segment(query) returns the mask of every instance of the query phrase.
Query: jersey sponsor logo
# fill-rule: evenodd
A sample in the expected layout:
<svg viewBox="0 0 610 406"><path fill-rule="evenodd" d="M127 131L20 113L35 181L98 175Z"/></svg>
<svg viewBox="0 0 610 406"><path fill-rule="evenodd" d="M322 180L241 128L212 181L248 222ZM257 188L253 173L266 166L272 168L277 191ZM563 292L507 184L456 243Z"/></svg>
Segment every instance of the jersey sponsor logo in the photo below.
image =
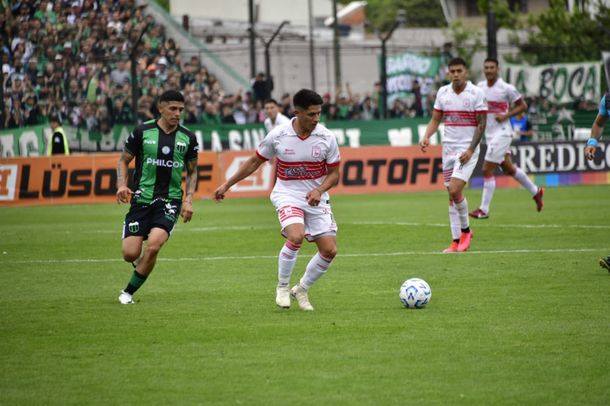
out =
<svg viewBox="0 0 610 406"><path fill-rule="evenodd" d="M171 160L170 160L148 158L146 160L146 164L148 165L165 167L172 168L181 168L184 166L182 162Z"/></svg>
<svg viewBox="0 0 610 406"><path fill-rule="evenodd" d="M282 180L293 180L316 179L326 175L327 171L325 161L313 162L287 162L278 159L277 164L277 177Z"/></svg>
<svg viewBox="0 0 610 406"><path fill-rule="evenodd" d="M287 148L284 150L284 154L287 155L294 155L296 153L294 149Z"/></svg>
<svg viewBox="0 0 610 406"><path fill-rule="evenodd" d="M154 140L145 139L143 142L145 144L156 145L156 141ZM133 137L133 134L132 135Z"/></svg>
<svg viewBox="0 0 610 406"><path fill-rule="evenodd" d="M163 154L168 155L169 154L171 150L169 146L166 146L162 147L162 152Z"/></svg>
<svg viewBox="0 0 610 406"><path fill-rule="evenodd" d="M179 141L176 144L176 149L179 153L183 154L185 153L187 149L187 145L183 142Z"/></svg>

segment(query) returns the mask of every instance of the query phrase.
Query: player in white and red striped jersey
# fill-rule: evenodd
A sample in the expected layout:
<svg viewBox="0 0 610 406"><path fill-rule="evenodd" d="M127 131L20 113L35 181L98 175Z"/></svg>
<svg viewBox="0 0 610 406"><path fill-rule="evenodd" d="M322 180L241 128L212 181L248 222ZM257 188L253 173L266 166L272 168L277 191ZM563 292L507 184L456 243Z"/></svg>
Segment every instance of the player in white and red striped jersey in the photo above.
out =
<svg viewBox="0 0 610 406"><path fill-rule="evenodd" d="M452 244L442 252L462 252L468 250L473 235L469 225L467 200L463 194L463 189L470 178L478 160L479 150L479 144L486 125L487 104L482 90L466 80L468 73L466 62L461 58L455 58L448 62L448 68L452 83L442 87L438 90L431 119L419 144L424 153L429 145L431 136L436 133L440 124L444 121L444 129L442 139L442 157L444 182L449 194L449 214L452 238Z"/></svg>
<svg viewBox="0 0 610 406"><path fill-rule="evenodd" d="M513 164L510 152L510 146L513 135L513 130L510 122L510 118L526 111L527 105L521 95L513 85L507 83L499 77L499 66L496 58L487 58L484 62L484 73L487 80L479 82L477 86L483 89L488 103L487 123L485 133L487 148L483 169L484 182L481 203L480 207L468 214L474 218L485 219L489 217L489 211L496 185L494 173L497 167L500 166L504 174L514 177L533 197L538 211L542 210L544 189L536 185L531 181L523 170Z"/></svg>
<svg viewBox="0 0 610 406"><path fill-rule="evenodd" d="M290 297L295 298L302 310L314 310L308 298L308 290L319 278L325 274L336 254L336 238L337 226L334 220L330 204L328 190L338 184L340 157L338 145L333 133L319 123L323 99L312 90L302 89L294 95L295 117L288 123L279 126L270 131L258 146L256 153L240 166L236 173L217 189L214 194L215 200L221 201L230 187L251 174L263 163L275 157L277 161L276 170L277 180L271 195L271 200L277 211L283 234L287 240L280 251L278 262L278 285L276 291L276 304L283 308L290 308ZM304 238L317 244L318 252L310 259L303 276L298 284L289 290L290 279Z"/></svg>

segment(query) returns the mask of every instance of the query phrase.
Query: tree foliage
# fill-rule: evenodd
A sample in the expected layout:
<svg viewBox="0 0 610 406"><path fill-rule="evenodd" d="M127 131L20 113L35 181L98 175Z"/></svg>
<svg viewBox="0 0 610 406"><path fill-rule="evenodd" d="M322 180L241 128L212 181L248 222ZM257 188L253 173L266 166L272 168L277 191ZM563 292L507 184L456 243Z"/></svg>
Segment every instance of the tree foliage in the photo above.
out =
<svg viewBox="0 0 610 406"><path fill-rule="evenodd" d="M372 25L381 31L387 31L394 23L399 10L402 9L406 11L406 27L442 27L447 25L439 1L419 0L367 0L366 14ZM342 3L348 3L352 0L341 0Z"/></svg>
<svg viewBox="0 0 610 406"><path fill-rule="evenodd" d="M533 65L550 63L591 61L600 60L601 52L610 50L610 7L598 2L598 12L592 15L585 11L576 10L570 13L565 8L564 0L551 0L549 9L538 15L529 14L526 29L528 33L526 41L521 41L515 36L512 42L519 47L520 53L512 56L511 60L515 62L526 62Z"/></svg>

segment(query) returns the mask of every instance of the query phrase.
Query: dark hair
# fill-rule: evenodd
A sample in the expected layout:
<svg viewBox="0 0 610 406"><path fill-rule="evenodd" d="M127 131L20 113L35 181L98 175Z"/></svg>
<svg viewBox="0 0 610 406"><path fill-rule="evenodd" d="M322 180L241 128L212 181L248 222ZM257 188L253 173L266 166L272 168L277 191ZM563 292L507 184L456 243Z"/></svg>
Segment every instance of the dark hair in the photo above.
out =
<svg viewBox="0 0 610 406"><path fill-rule="evenodd" d="M180 102L184 103L185 101L184 97L179 91L173 90L169 90L165 92L160 96L159 100L160 104L162 102L169 102L173 101Z"/></svg>
<svg viewBox="0 0 610 406"><path fill-rule="evenodd" d="M495 58L489 57L484 60L484 63L491 62L495 63L496 66L500 65L499 64L498 60Z"/></svg>
<svg viewBox="0 0 610 406"><path fill-rule="evenodd" d="M271 98L267 98L269 99L265 99L263 103L263 106L269 103L272 103L278 106L280 106L278 102L275 99Z"/></svg>
<svg viewBox="0 0 610 406"><path fill-rule="evenodd" d="M313 105L321 105L324 103L322 97L318 94L312 90L306 89L300 89L293 97L293 103L295 108L306 109Z"/></svg>
<svg viewBox="0 0 610 406"><path fill-rule="evenodd" d="M49 122L57 122L55 123L61 124L61 121L58 115L56 114L51 114L49 117Z"/></svg>
<svg viewBox="0 0 610 406"><path fill-rule="evenodd" d="M467 68L468 67L464 59L463 59L459 57L454 57L456 58L452 58L448 63L448 66L462 65Z"/></svg>

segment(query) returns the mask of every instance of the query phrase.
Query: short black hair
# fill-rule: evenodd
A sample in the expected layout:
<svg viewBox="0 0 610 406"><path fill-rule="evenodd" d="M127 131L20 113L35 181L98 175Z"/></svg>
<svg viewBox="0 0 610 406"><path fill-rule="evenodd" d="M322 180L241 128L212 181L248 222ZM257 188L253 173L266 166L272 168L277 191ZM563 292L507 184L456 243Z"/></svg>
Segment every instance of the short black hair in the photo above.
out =
<svg viewBox="0 0 610 406"><path fill-rule="evenodd" d="M490 62L495 63L496 66L499 66L499 63L497 59L492 57L489 57L484 60L484 63Z"/></svg>
<svg viewBox="0 0 610 406"><path fill-rule="evenodd" d="M55 123L61 124L61 120L57 114L51 114L49 117L49 122L57 122Z"/></svg>
<svg viewBox="0 0 610 406"><path fill-rule="evenodd" d="M179 91L173 90L167 90L160 96L159 100L160 104L162 102L169 102L173 101L180 102L184 103L185 101L184 96Z"/></svg>
<svg viewBox="0 0 610 406"><path fill-rule="evenodd" d="M468 66L464 59L463 59L460 57L454 57L456 58L452 58L448 63L448 66L462 65L467 68L468 68Z"/></svg>
<svg viewBox="0 0 610 406"><path fill-rule="evenodd" d="M323 101L322 97L313 90L305 89L300 89L293 97L293 103L295 108L306 109L313 105L323 105Z"/></svg>
<svg viewBox="0 0 610 406"><path fill-rule="evenodd" d="M269 99L265 99L263 103L263 106L269 103L272 103L278 106L280 106L278 102L275 99L271 98L267 98Z"/></svg>

